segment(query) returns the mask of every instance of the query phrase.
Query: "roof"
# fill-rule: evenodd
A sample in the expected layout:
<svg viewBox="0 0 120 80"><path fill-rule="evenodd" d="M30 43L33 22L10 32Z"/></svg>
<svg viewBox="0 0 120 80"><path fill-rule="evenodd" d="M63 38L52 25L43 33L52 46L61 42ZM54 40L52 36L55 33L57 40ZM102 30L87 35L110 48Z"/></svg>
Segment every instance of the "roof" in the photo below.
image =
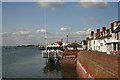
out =
<svg viewBox="0 0 120 80"><path fill-rule="evenodd" d="M54 42L57 43L59 45L60 45L64 44L60 41L56 41L58 42Z"/></svg>
<svg viewBox="0 0 120 80"><path fill-rule="evenodd" d="M89 38L86 40L93 40L93 38Z"/></svg>
<svg viewBox="0 0 120 80"><path fill-rule="evenodd" d="M112 36L111 34L107 34L106 36L98 37L95 38L97 39L101 39L108 38Z"/></svg>
<svg viewBox="0 0 120 80"><path fill-rule="evenodd" d="M120 32L120 23L119 25L114 31L113 29L113 33L115 33Z"/></svg>
<svg viewBox="0 0 120 80"><path fill-rule="evenodd" d="M67 47L81 47L81 45L77 43L70 43L72 44L68 44Z"/></svg>
<svg viewBox="0 0 120 80"><path fill-rule="evenodd" d="M120 23L120 19L119 21L115 21L111 23Z"/></svg>

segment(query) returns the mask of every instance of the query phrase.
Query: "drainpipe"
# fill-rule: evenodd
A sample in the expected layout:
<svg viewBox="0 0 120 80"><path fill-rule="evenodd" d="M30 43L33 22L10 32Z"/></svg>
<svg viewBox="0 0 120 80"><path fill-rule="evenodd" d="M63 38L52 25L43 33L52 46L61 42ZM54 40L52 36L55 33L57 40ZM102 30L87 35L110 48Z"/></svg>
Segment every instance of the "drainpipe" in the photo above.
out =
<svg viewBox="0 0 120 80"><path fill-rule="evenodd" d="M116 51L118 51L118 43L116 43Z"/></svg>

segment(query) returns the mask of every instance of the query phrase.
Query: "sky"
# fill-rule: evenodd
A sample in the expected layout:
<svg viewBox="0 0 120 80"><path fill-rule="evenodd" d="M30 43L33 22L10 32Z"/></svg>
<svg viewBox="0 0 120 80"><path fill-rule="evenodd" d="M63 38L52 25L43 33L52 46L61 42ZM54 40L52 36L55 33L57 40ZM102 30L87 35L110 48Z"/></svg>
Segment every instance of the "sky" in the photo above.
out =
<svg viewBox="0 0 120 80"><path fill-rule="evenodd" d="M84 0L82 0L79 2L61 2L61 0L57 0L58 1L56 2L11 2L2 2L2 31L0 34L1 36L2 34L2 45L8 46L12 45L16 45L35 44L39 44L43 45L44 43L44 34L47 28L48 42L48 44L56 41L60 41L62 38L65 43L67 34L69 37L69 42L73 42L76 40L77 42L81 42L79 41L86 39L87 36L89 36L91 31L97 31L95 30L99 28L102 29L105 25L105 27L110 28L110 23L118 20L118 2L103 2L105 1L99 2L81 2ZM53 0L53 1L57 1L55 0ZM43 0L38 0L41 1ZM46 15L45 13L46 10ZM48 1L50 0L46 0ZM46 24L45 22L46 20Z"/></svg>
<svg viewBox="0 0 120 80"><path fill-rule="evenodd" d="M2 3L0 1L0 47L2 44L2 34L1 36L2 30ZM1 48L0 51L1 53ZM1 76L0 75L0 77L1 77Z"/></svg>

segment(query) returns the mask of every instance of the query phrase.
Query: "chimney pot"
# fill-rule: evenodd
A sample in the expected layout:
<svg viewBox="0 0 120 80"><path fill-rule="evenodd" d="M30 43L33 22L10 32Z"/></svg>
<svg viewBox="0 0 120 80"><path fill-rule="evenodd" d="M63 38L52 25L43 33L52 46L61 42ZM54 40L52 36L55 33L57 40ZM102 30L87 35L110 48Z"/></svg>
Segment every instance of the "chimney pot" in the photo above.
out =
<svg viewBox="0 0 120 80"><path fill-rule="evenodd" d="M114 24L115 23L111 23L111 30L113 30Z"/></svg>
<svg viewBox="0 0 120 80"><path fill-rule="evenodd" d="M88 40L90 38L88 37L85 39Z"/></svg>
<svg viewBox="0 0 120 80"><path fill-rule="evenodd" d="M105 33L106 27L102 27L102 31L104 31Z"/></svg>
<svg viewBox="0 0 120 80"><path fill-rule="evenodd" d="M100 31L100 29L97 29L97 33L101 32Z"/></svg>
<svg viewBox="0 0 120 80"><path fill-rule="evenodd" d="M94 31L91 31L91 35L93 38L94 34Z"/></svg>

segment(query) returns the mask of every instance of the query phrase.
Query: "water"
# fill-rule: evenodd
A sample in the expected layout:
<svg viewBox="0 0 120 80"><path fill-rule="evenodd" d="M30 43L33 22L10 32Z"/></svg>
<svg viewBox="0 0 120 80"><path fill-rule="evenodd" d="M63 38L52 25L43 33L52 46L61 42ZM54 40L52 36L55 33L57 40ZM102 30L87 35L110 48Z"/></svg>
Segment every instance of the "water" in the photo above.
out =
<svg viewBox="0 0 120 80"><path fill-rule="evenodd" d="M32 48L18 47L2 47L2 77L5 78L62 78L62 74L61 70L58 69L57 71L57 69L49 70L44 69L44 68L46 65L46 59L43 59L42 56L41 51L36 48Z"/></svg>
<svg viewBox="0 0 120 80"><path fill-rule="evenodd" d="M2 49L0 45L0 80L2 77Z"/></svg>

